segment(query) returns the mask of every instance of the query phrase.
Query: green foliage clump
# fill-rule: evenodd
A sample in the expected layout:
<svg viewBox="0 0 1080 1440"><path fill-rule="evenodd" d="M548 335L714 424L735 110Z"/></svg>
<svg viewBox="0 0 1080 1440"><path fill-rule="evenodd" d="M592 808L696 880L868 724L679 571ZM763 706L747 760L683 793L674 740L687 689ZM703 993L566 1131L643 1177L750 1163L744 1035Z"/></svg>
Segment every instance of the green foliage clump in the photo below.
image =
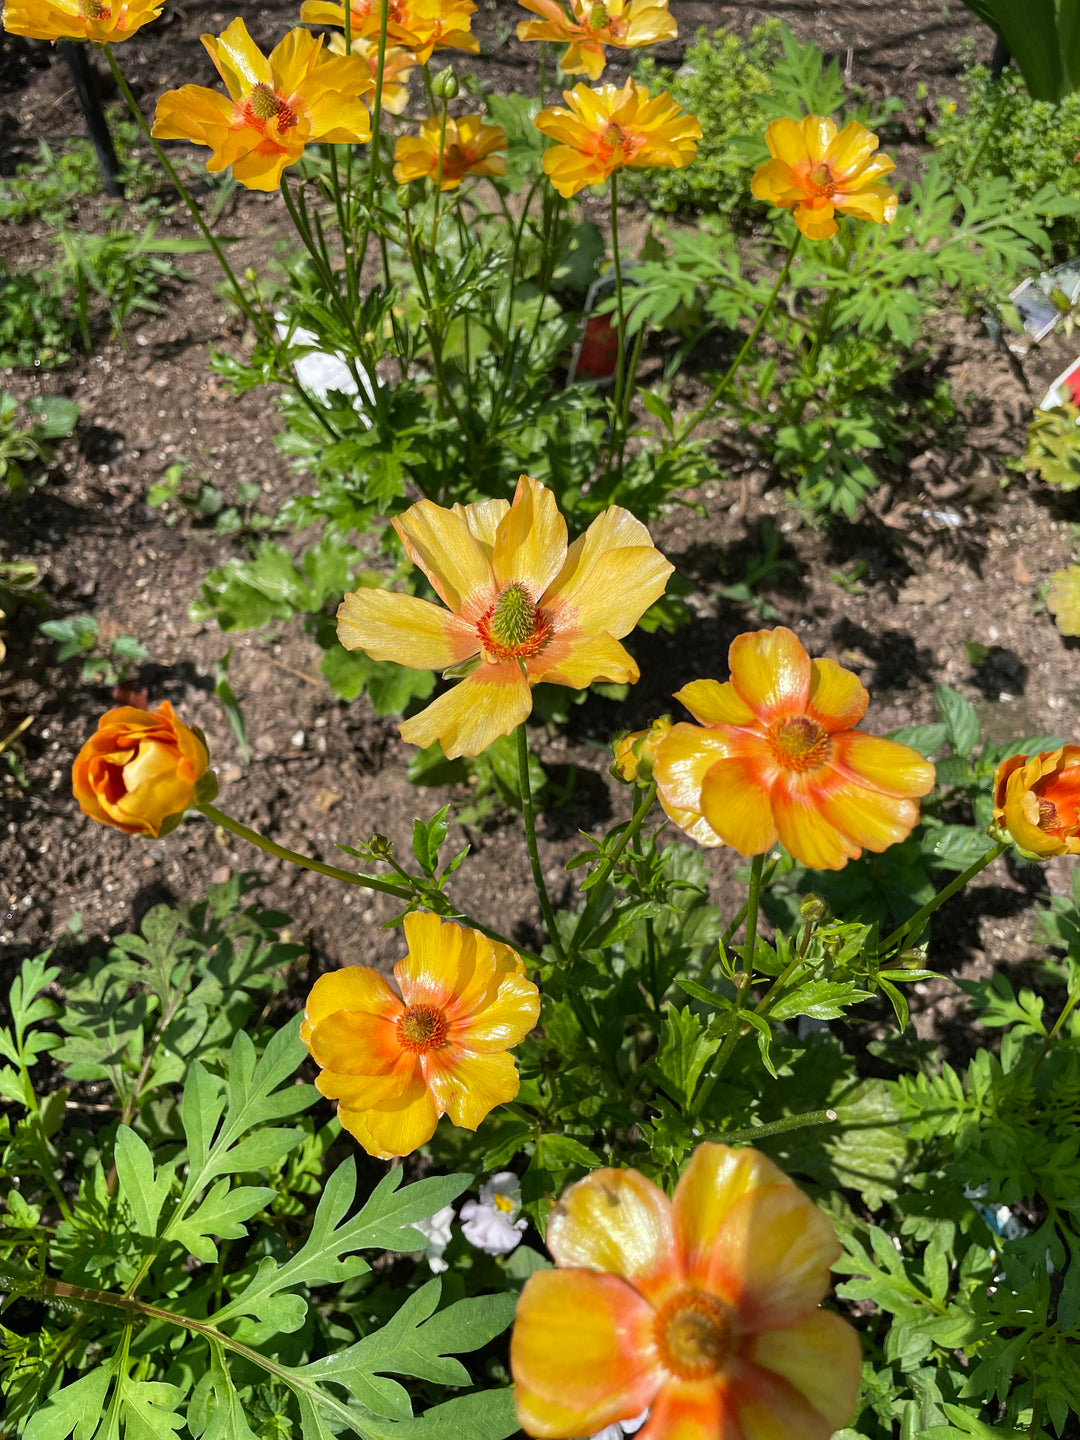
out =
<svg viewBox="0 0 1080 1440"><path fill-rule="evenodd" d="M1042 481L1066 494L1080 487L1080 409L1074 404L1067 402L1044 410L1036 410L1028 432L1028 445L1022 463L1023 469L1034 471Z"/></svg>
<svg viewBox="0 0 1080 1440"><path fill-rule="evenodd" d="M70 436L81 412L77 403L56 395L31 398L21 408L15 396L8 391L0 391L0 482L5 482L9 489L16 492L40 482L44 478L53 459L52 442Z"/></svg>
<svg viewBox="0 0 1080 1440"><path fill-rule="evenodd" d="M941 118L928 137L938 153L943 173L948 181L970 183L976 175L1007 177L1011 193L1017 203L1024 204L1049 184L1067 196L1080 194L1080 91L1056 103L1032 100L1025 89L1009 71L996 82L987 67L974 64L960 76L961 105L949 100L941 101ZM1080 219L1070 215L1058 221L1058 232L1063 240L1073 241L1080 237Z"/></svg>
<svg viewBox="0 0 1080 1440"><path fill-rule="evenodd" d="M103 183L95 152L89 140L76 138L66 142L61 150L55 150L40 139L38 158L17 165L14 176L0 179L0 223L23 223L35 220L54 227L67 220L79 202L103 194ZM121 185L126 196L136 198L150 193L159 177L155 168L137 152L142 136L133 120L113 112L109 117L109 126L119 160Z"/></svg>
<svg viewBox="0 0 1080 1440"><path fill-rule="evenodd" d="M65 303L64 286L58 278L10 269L0 255L0 367L36 367L50 370L70 359L76 323Z"/></svg>

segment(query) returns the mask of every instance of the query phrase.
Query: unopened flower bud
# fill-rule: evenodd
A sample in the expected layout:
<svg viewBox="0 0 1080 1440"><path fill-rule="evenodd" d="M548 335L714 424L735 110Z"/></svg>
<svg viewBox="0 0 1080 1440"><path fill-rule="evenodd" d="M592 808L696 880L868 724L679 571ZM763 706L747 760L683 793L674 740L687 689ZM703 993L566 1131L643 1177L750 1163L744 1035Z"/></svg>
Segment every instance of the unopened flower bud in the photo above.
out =
<svg viewBox="0 0 1080 1440"><path fill-rule="evenodd" d="M648 784L652 777L652 767L657 748L672 727L671 717L665 715L654 721L648 730L625 733L615 738L614 745L615 758L609 772L616 778L631 783Z"/></svg>
<svg viewBox="0 0 1080 1440"><path fill-rule="evenodd" d="M812 925L820 924L825 921L830 913L828 903L818 894L811 892L805 895L800 903L800 913L805 923Z"/></svg>
<svg viewBox="0 0 1080 1440"><path fill-rule="evenodd" d="M411 184L404 184L397 187L396 198L398 207L403 211L408 211L411 207L413 203L413 192Z"/></svg>
<svg viewBox="0 0 1080 1440"><path fill-rule="evenodd" d="M250 284L256 284L258 277L258 272L254 267L248 266L244 271L244 279Z"/></svg>
<svg viewBox="0 0 1080 1440"><path fill-rule="evenodd" d="M910 969L923 968L926 963L926 953L919 949L904 949L896 958L893 964L900 968Z"/></svg>
<svg viewBox="0 0 1080 1440"><path fill-rule="evenodd" d="M459 92L459 85L452 66L448 65L434 76L432 82L432 91L436 98L449 101L455 98Z"/></svg>
<svg viewBox="0 0 1080 1440"><path fill-rule="evenodd" d="M81 749L73 765L73 791L82 810L93 819L129 833L159 837L176 828L188 806L213 801L218 785L209 765L209 754L201 730L184 725L166 700L153 712L128 706L111 710L99 720L97 732Z"/></svg>
<svg viewBox="0 0 1080 1440"><path fill-rule="evenodd" d="M393 851L393 842L385 835L375 831L368 841L368 848L374 858L389 859Z"/></svg>

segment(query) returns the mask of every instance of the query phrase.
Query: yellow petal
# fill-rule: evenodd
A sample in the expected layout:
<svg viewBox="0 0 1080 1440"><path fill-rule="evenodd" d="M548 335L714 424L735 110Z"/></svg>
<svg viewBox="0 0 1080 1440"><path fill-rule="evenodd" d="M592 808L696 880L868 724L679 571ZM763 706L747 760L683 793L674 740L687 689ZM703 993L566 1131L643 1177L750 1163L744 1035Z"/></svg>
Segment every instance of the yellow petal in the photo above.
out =
<svg viewBox="0 0 1080 1440"><path fill-rule="evenodd" d="M716 833L702 815L692 810L673 807L660 795L661 807L670 820L691 839L701 846L712 848L722 845L724 841Z"/></svg>
<svg viewBox="0 0 1080 1440"><path fill-rule="evenodd" d="M424 748L438 740L448 758L479 754L496 739L511 732L529 716L532 706L531 688L514 661L484 664L417 715L404 722L398 729L405 742Z"/></svg>
<svg viewBox="0 0 1080 1440"><path fill-rule="evenodd" d="M658 747L652 771L665 808L701 812L701 796L705 775L714 764L728 753L727 743L723 735L686 723L674 725Z"/></svg>
<svg viewBox="0 0 1080 1440"><path fill-rule="evenodd" d="M755 724L757 718L754 712L741 697L731 682L720 683L714 680L704 679L692 682L674 694L674 698L682 703L702 725L720 725L724 724L747 726Z"/></svg>
<svg viewBox="0 0 1080 1440"><path fill-rule="evenodd" d="M748 1358L755 1364L783 1377L823 1416L830 1434L851 1419L860 1385L861 1348L857 1332L839 1316L818 1309L793 1326L765 1332L754 1337L747 1349Z"/></svg>
<svg viewBox="0 0 1080 1440"><path fill-rule="evenodd" d="M777 207L788 208L797 204L805 198L805 191L796 183L791 168L785 161L774 159L757 167L751 181L751 191L755 198Z"/></svg>
<svg viewBox="0 0 1080 1440"><path fill-rule="evenodd" d="M663 593L674 567L653 545L646 527L620 507L611 507L593 521L586 532L570 546L562 569L543 598L543 608L559 617L560 629L576 627L586 631L602 630L619 639L629 633L646 609Z"/></svg>
<svg viewBox="0 0 1080 1440"><path fill-rule="evenodd" d="M829 146L825 157L837 178L848 176L860 171L878 147L878 137L856 121L851 121L833 139Z"/></svg>
<svg viewBox="0 0 1080 1440"><path fill-rule="evenodd" d="M620 1276L654 1304L659 1304L685 1281L675 1245L671 1203L659 1188L636 1170L601 1169L570 1186L562 1195L548 1222L545 1240L558 1265Z"/></svg>
<svg viewBox="0 0 1080 1440"><path fill-rule="evenodd" d="M808 160L808 152L802 126L794 120L787 118L777 118L768 125L765 136L766 144L772 157L783 162L791 168Z"/></svg>
<svg viewBox="0 0 1080 1440"><path fill-rule="evenodd" d="M308 997L300 1034L306 1044L313 1028L330 1015L342 1010L363 1011L392 1018L401 1013L402 1003L379 972L369 966L348 966L326 973L317 979Z"/></svg>
<svg viewBox="0 0 1080 1440"><path fill-rule="evenodd" d="M831 119L808 114L802 121L802 131L808 157L812 165L816 165L823 161L830 152L830 148L837 135L837 127Z"/></svg>
<svg viewBox="0 0 1080 1440"><path fill-rule="evenodd" d="M689 1283L700 1286L706 1284L710 1271L715 1241L733 1208L743 1197L764 1187L784 1185L794 1188L784 1173L762 1152L749 1148L738 1149L721 1144L703 1143L696 1147L677 1184L672 1204L676 1239Z"/></svg>
<svg viewBox="0 0 1080 1440"><path fill-rule="evenodd" d="M524 584L534 602L538 600L561 569L567 550L567 529L552 492L536 480L524 475L519 478L512 506L499 523L492 550L491 565L497 584L501 588L514 581Z"/></svg>
<svg viewBox="0 0 1080 1440"><path fill-rule="evenodd" d="M518 1094L520 1082L513 1056L507 1052L476 1054L455 1046L447 1046L424 1054L421 1063L427 1084L441 1113L446 1113L454 1124L474 1131L495 1106L512 1101Z"/></svg>
<svg viewBox="0 0 1080 1440"><path fill-rule="evenodd" d="M577 689L582 689L597 681L616 683L636 683L640 674L637 664L622 644L605 633L581 636L579 632L568 635L558 635L535 657L528 662L530 681L562 684Z"/></svg>
<svg viewBox="0 0 1080 1440"><path fill-rule="evenodd" d="M605 164L592 155L585 155L565 146L556 146L544 151L542 158L543 167L554 187L563 198L570 198L587 185L598 185L603 183L614 168L613 164Z"/></svg>
<svg viewBox="0 0 1080 1440"><path fill-rule="evenodd" d="M654 1313L651 1306L626 1283L614 1277L579 1271L542 1270L530 1275L520 1297L511 1342L511 1366L515 1382L515 1401L519 1422L528 1435L555 1440L587 1435L621 1419L631 1420L649 1405L663 1379L653 1336Z"/></svg>
<svg viewBox="0 0 1080 1440"><path fill-rule="evenodd" d="M819 800L822 817L856 845L875 852L880 852L905 839L919 820L919 807L916 801L883 794L863 787L845 783Z"/></svg>
<svg viewBox="0 0 1080 1440"><path fill-rule="evenodd" d="M771 799L772 785L776 768L765 750L761 741L763 757L736 755L719 759L708 770L703 779L700 806L704 818L718 836L744 856L764 853L776 843L778 830Z"/></svg>
<svg viewBox="0 0 1080 1440"><path fill-rule="evenodd" d="M475 630L453 614L425 600L378 588L365 588L346 594L337 614L339 639L346 650L362 650L375 660L391 661L418 669L445 669L479 652L480 644Z"/></svg>
<svg viewBox="0 0 1080 1440"><path fill-rule="evenodd" d="M541 1010L538 987L522 975L513 974L501 976L496 992L487 1003L451 1024L449 1034L451 1040L478 1054L497 1053L517 1045L536 1025Z"/></svg>
<svg viewBox="0 0 1080 1440"><path fill-rule="evenodd" d="M300 90L309 72L317 63L322 47L322 40L303 27L296 27L288 32L269 55L269 63L275 82L275 90L285 95L291 95Z"/></svg>
<svg viewBox="0 0 1080 1440"><path fill-rule="evenodd" d="M388 1074L400 1062L402 1051L397 1032L396 1017L361 1011L341 1010L327 1016L311 1028L307 1044L317 1064L324 1069L343 1075L368 1076Z"/></svg>
<svg viewBox="0 0 1080 1440"><path fill-rule="evenodd" d="M500 523L508 513L510 508L509 502L503 499L490 499L472 503L466 506L454 506L455 512L459 511L464 517L467 525L490 561Z"/></svg>
<svg viewBox="0 0 1080 1440"><path fill-rule="evenodd" d="M823 812L821 800L812 781L797 772L785 770L772 790L771 799L773 813L780 841L792 857L810 869L825 870L838 870L860 854L860 847L830 821Z"/></svg>
<svg viewBox="0 0 1080 1440"><path fill-rule="evenodd" d="M394 966L394 975L406 1005L430 1004L444 1010L453 1005L461 988L477 981L486 986L494 974L494 955L491 942L474 930L423 912L413 912L405 916L404 929L407 946L407 955Z"/></svg>
<svg viewBox="0 0 1080 1440"><path fill-rule="evenodd" d="M733 641L729 650L731 680L740 696L764 724L783 714L803 714L809 693L812 672L810 658L793 632L784 626L775 629L744 633Z"/></svg>
<svg viewBox="0 0 1080 1440"><path fill-rule="evenodd" d="M896 197L886 186L873 186L865 189L835 195L834 202L836 209L842 213L849 214L873 223L889 223L895 217L896 207Z"/></svg>
<svg viewBox="0 0 1080 1440"><path fill-rule="evenodd" d="M247 93L258 83L272 85L272 74L269 62L250 37L243 19L237 17L218 38L208 34L199 37L222 77L231 96L235 99Z"/></svg>
<svg viewBox="0 0 1080 1440"><path fill-rule="evenodd" d="M829 238L836 234L838 229L834 216L834 206L829 202L823 202L815 206L808 203L798 204L793 213L797 227L808 239L817 240Z"/></svg>
<svg viewBox="0 0 1080 1440"><path fill-rule="evenodd" d="M868 693L855 675L829 658L812 660L809 697L805 713L820 723L825 730L831 733L853 728L865 714L869 698Z"/></svg>
<svg viewBox="0 0 1080 1440"><path fill-rule="evenodd" d="M369 1109L354 1110L339 1104L338 1118L343 1127L350 1131L368 1153L383 1159L410 1153L429 1140L434 1133L439 1117L435 1104L422 1078L416 1077L401 1095Z"/></svg>
<svg viewBox="0 0 1080 1440"><path fill-rule="evenodd" d="M322 1069L316 1079L316 1087L326 1098L338 1100L341 1106L348 1110L363 1111L402 1095L422 1072L417 1055L398 1048L394 1063L382 1070L365 1073L352 1073L331 1069ZM318 1031L332 1024L337 1017L332 1017L318 1026Z"/></svg>
<svg viewBox="0 0 1080 1440"><path fill-rule="evenodd" d="M935 767L910 747L894 741L853 731L833 736L834 768L860 784L887 794L916 799L930 792L935 782Z"/></svg>
<svg viewBox="0 0 1080 1440"><path fill-rule="evenodd" d="M186 85L179 89L166 92L158 99L152 132L156 138L187 139L200 144L213 144L212 133L232 124L234 107L231 100L217 91L194 85Z"/></svg>
<svg viewBox="0 0 1080 1440"><path fill-rule="evenodd" d="M412 506L393 523L411 560L423 570L440 596L451 610L473 621L477 620L494 601L497 592L489 562L469 527L460 506L450 511L427 499Z"/></svg>

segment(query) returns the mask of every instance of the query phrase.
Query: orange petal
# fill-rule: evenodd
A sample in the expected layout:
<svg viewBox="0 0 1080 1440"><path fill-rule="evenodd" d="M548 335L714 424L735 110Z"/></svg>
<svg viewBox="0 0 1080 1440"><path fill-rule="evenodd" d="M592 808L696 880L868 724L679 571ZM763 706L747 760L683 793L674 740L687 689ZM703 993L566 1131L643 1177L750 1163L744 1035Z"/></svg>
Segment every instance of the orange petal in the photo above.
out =
<svg viewBox="0 0 1080 1440"><path fill-rule="evenodd" d="M338 1118L341 1124L353 1134L368 1153L384 1159L409 1154L430 1139L437 1126L439 1115L430 1093L417 1068L415 1075L400 1095L383 1101L371 1108L353 1110L339 1103Z"/></svg>
<svg viewBox="0 0 1080 1440"><path fill-rule="evenodd" d="M742 698L732 683L705 679L692 682L674 694L674 698L682 703L702 725L717 725L726 724L744 726L754 725L757 720L755 713Z"/></svg>
<svg viewBox="0 0 1080 1440"><path fill-rule="evenodd" d="M317 979L308 997L300 1033L301 1039L307 1042L314 1027L327 1017L339 1011L361 1011L392 1019L401 1013L402 1003L379 972L369 966L348 966L326 973Z"/></svg>
<svg viewBox="0 0 1080 1440"><path fill-rule="evenodd" d="M599 1275L580 1270L541 1270L530 1276L520 1296L511 1343L511 1366L515 1382L515 1402L520 1425L531 1436L557 1440L590 1434L621 1419L632 1419L650 1404L662 1380L653 1337L654 1313L651 1306L626 1283L612 1275Z"/></svg>
<svg viewBox="0 0 1080 1440"><path fill-rule="evenodd" d="M519 478L512 506L499 522L491 555L492 570L499 588L516 581L524 584L534 602L538 600L561 569L567 552L567 530L565 521L559 511L553 493L538 481L523 475Z"/></svg>
<svg viewBox="0 0 1080 1440"><path fill-rule="evenodd" d="M614 505L598 516L568 550L561 570L543 597L542 608L559 618L560 628L578 628L587 632L605 631L618 639L629 633L646 609L663 593L673 567L653 545L647 528L627 511Z"/></svg>
<svg viewBox="0 0 1080 1440"><path fill-rule="evenodd" d="M494 974L494 959L491 942L474 930L441 919L433 914L414 912L404 916L404 931L408 949L406 956L394 966L394 974L406 1005L428 1004L444 1010L453 1006L460 988L470 983L480 970L484 983Z"/></svg>
<svg viewBox="0 0 1080 1440"><path fill-rule="evenodd" d="M776 765L761 741L762 756L743 755L720 759L709 768L703 779L700 803L702 814L713 831L742 855L762 854L777 842L778 823L773 811L771 787Z"/></svg>
<svg viewBox="0 0 1080 1440"><path fill-rule="evenodd" d="M513 1057L507 1051L491 1054L475 1054L455 1046L445 1046L425 1054L420 1061L423 1074L440 1113L446 1113L454 1124L475 1131L491 1110L514 1099L520 1089L520 1080Z"/></svg>
<svg viewBox="0 0 1080 1440"><path fill-rule="evenodd" d="M696 1147L677 1184L672 1204L676 1239L689 1283L702 1288L708 1280L714 1243L733 1207L745 1196L764 1187L786 1185L795 1189L784 1173L763 1153L751 1148L737 1149L726 1145L705 1142Z"/></svg>
<svg viewBox="0 0 1080 1440"><path fill-rule="evenodd" d="M470 529L462 506L449 510L423 499L392 522L410 559L423 570L440 596L451 610L473 621L479 618L494 600L497 593L489 561Z"/></svg>
<svg viewBox="0 0 1080 1440"><path fill-rule="evenodd" d="M805 713L820 723L825 730L831 733L851 728L856 725L865 713L869 699L868 693L855 675L829 658L812 660L810 691Z"/></svg>
<svg viewBox="0 0 1080 1440"><path fill-rule="evenodd" d="M905 839L919 820L919 807L916 801L888 795L849 783L845 783L819 798L818 804L823 817L858 846L878 853Z"/></svg>
<svg viewBox="0 0 1080 1440"><path fill-rule="evenodd" d="M768 1331L756 1336L746 1350L747 1358L760 1367L779 1375L795 1388L824 1419L830 1433L845 1424L853 1413L859 1389L862 1354L858 1335L852 1326L831 1312L818 1309L791 1327Z"/></svg>
<svg viewBox="0 0 1080 1440"><path fill-rule="evenodd" d="M785 769L771 792L771 804L779 839L792 857L809 868L820 870L840 870L850 860L858 857L861 849L826 817L822 800L815 788L811 771L809 776Z"/></svg>
<svg viewBox="0 0 1080 1440"><path fill-rule="evenodd" d="M562 1195L548 1222L545 1241L557 1264L620 1276L654 1303L659 1303L682 1283L682 1273L675 1246L671 1203L659 1188L636 1170L601 1169L570 1186Z"/></svg>
<svg viewBox="0 0 1080 1440"><path fill-rule="evenodd" d="M356 592L346 594L337 612L339 640L346 650L362 650L375 660L390 661L417 669L445 669L479 652L480 642L475 630L453 614L425 600L379 588L363 588Z"/></svg>
<svg viewBox="0 0 1080 1440"><path fill-rule="evenodd" d="M359 1011L342 1010L327 1016L312 1028L307 1044L317 1064L323 1068L340 1074L366 1076L387 1074L400 1060L402 1052L394 1019Z"/></svg>
<svg viewBox="0 0 1080 1440"><path fill-rule="evenodd" d="M531 688L514 661L485 663L421 712L400 725L399 732L405 742L424 748L438 740L448 758L478 754L500 736L509 734L528 717L532 708Z"/></svg>
<svg viewBox="0 0 1080 1440"><path fill-rule="evenodd" d="M616 683L636 683L640 676L639 668L631 655L620 642L605 632L586 635L576 631L568 635L558 635L535 657L528 661L529 678L534 684L542 681L582 689L600 680Z"/></svg>
<svg viewBox="0 0 1080 1440"><path fill-rule="evenodd" d="M726 1396L726 1387L720 1379L691 1382L668 1379L653 1401L646 1424L637 1434L637 1440L741 1440L735 1425L735 1417Z"/></svg>
<svg viewBox="0 0 1080 1440"><path fill-rule="evenodd" d="M500 977L497 989L489 1001L451 1024L449 1034L451 1040L478 1054L495 1053L517 1045L535 1026L539 1017L540 1001L538 988L523 975L513 974Z"/></svg>
<svg viewBox="0 0 1080 1440"><path fill-rule="evenodd" d="M746 633L735 638L729 650L729 661L732 682L739 695L763 723L767 724L779 716L789 714L802 714L805 710L810 690L812 668L809 656L793 632L784 626L773 629Z"/></svg>
<svg viewBox="0 0 1080 1440"><path fill-rule="evenodd" d="M918 798L930 792L935 782L935 767L910 747L894 741L868 735L855 730L833 736L833 767L851 777L855 782L887 794L909 798Z"/></svg>

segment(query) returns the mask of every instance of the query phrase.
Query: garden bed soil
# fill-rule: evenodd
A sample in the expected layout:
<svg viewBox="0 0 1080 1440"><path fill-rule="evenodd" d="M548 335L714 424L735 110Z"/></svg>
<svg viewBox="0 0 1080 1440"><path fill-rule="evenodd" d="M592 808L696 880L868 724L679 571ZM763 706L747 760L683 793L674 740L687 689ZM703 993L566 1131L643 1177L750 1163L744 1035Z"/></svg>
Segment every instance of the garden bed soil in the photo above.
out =
<svg viewBox="0 0 1080 1440"><path fill-rule="evenodd" d="M577 829L605 827L627 814L628 794L607 776L611 733L672 709L671 692L698 675L724 676L732 636L766 622L791 625L812 654L829 654L858 673L872 693L868 727L879 732L933 718L933 686L943 680L971 698L994 740L1041 732L1073 734L1080 690L1076 653L1037 602L1040 584L1073 557L1075 505L1005 469L1005 457L1020 454L1032 405L1079 344L1055 339L1016 366L974 321L953 320L942 334L938 360L959 404L964 439L951 449L935 442L897 466L859 525L816 529L804 523L730 437L720 436L718 477L653 527L656 542L692 583L693 622L674 635L632 636L643 678L623 706L590 695L562 734L536 734L540 758L559 782L576 777L569 803L541 819L542 861L556 904L573 896L564 864L583 845ZM272 444L280 425L270 394L258 390L236 400L207 368L207 345L241 349L244 341L213 288L218 278L209 256L194 256L159 314L52 374L5 374L0 383L20 396L59 392L80 402L82 419L49 481L18 505L0 498L4 557L35 562L50 616L93 613L105 638L131 633L150 651L137 683L207 731L225 810L284 844L334 862L336 848L383 832L406 858L414 814L469 800L468 791L417 791L405 777L411 751L366 701L338 703L317 673L319 651L298 625L233 638L187 617L204 573L244 546L185 516L171 527L146 493L179 454L191 459L228 498L239 484L258 484L265 514L305 486ZM59 667L31 609L20 610L0 677L0 737L30 716L19 750L26 786L5 770L0 781L0 983L24 957L55 943L75 969L158 902L199 899L208 883L254 868L263 876L262 901L292 916L292 935L310 945L312 973L347 962L387 966L402 953L391 901L269 860L195 816L162 841L138 841L84 820L70 795L70 762L113 698L107 690L79 683L77 661ZM890 8L847 4L723 5L672 1L682 34L660 57L674 63L698 23L725 23L741 31L778 12L801 38L814 38L875 95L900 94L913 156L928 102L955 89L960 39L985 34L959 8L945 17L936 0ZM945 911L934 932L933 963L947 977L1033 962L1032 909L1039 893L1068 884L1065 865L1012 868L1001 860ZM466 833L473 850L450 890L464 909L533 947L540 937L519 817L500 808ZM46 47L4 36L0 40L0 144L4 171L34 154L38 137L58 142L79 130L65 69ZM121 61L145 104L167 87L211 78L197 35L233 18L211 4L175 4L122 48ZM282 228L279 199L242 192L225 220L237 264L263 263ZM531 57L508 33L516 9L502 0L477 16L487 52L477 63L506 90L529 84ZM760 596L770 618L722 594L741 577L768 524L776 527L793 568ZM956 988L947 979L915 988L918 1028L949 1042ZM232 646L230 678L246 717L252 754L245 766L213 690L215 665ZM296 18L296 6L273 3L247 17L255 40L269 47ZM739 903L730 851L708 852L715 897L725 912ZM33 229L6 227L0 249L19 264L45 253ZM969 641L990 647L990 661L974 671L964 650ZM191 233L179 210L164 220L165 233Z"/></svg>

